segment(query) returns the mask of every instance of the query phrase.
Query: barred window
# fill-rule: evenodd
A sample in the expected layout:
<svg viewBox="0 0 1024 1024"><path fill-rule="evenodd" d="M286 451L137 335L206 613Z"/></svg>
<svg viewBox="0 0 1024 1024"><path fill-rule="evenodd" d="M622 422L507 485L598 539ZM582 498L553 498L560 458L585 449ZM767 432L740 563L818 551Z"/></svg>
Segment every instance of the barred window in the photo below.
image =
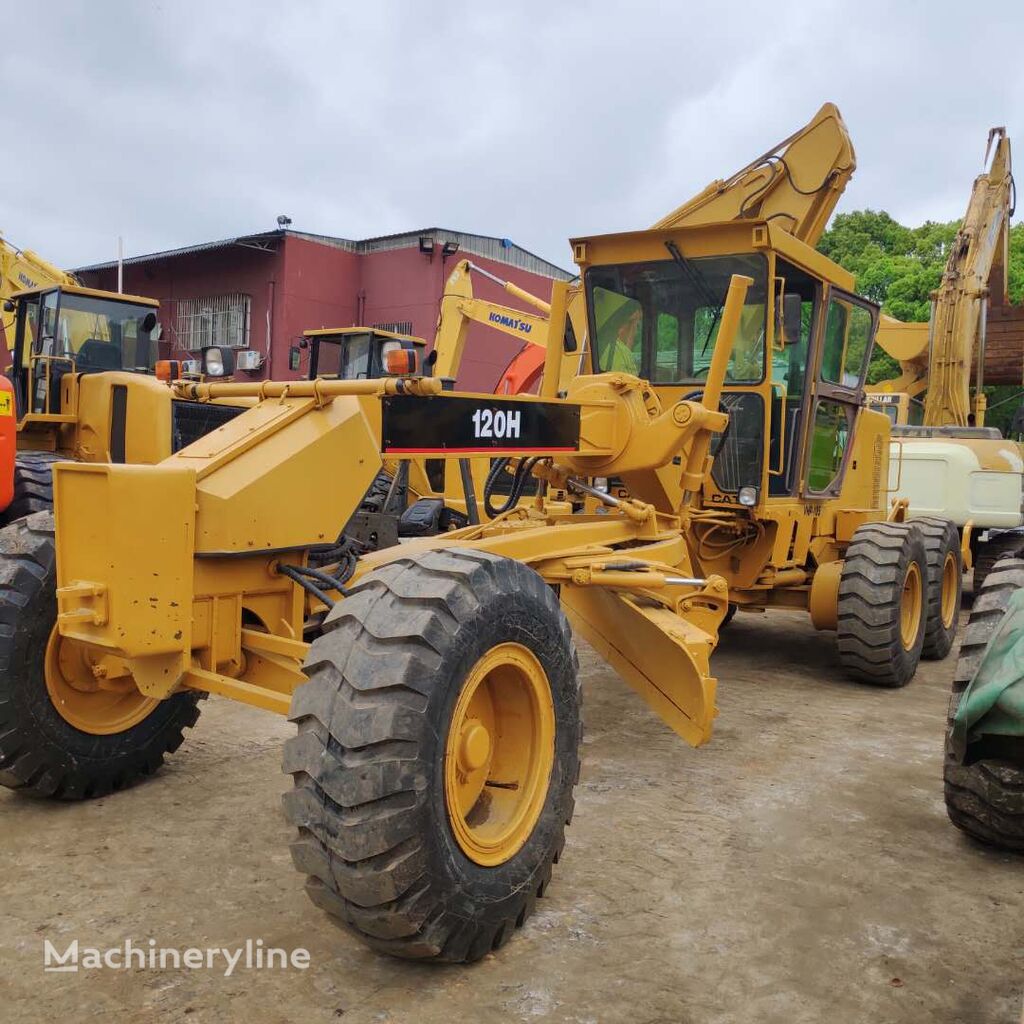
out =
<svg viewBox="0 0 1024 1024"><path fill-rule="evenodd" d="M412 321L402 321L400 322L388 322L376 323L372 325L373 329L399 334L412 335Z"/></svg>
<svg viewBox="0 0 1024 1024"><path fill-rule="evenodd" d="M177 343L180 348L191 351L196 351L210 345L214 345L247 348L250 342L250 296L238 293L226 295L178 300L176 324Z"/></svg>

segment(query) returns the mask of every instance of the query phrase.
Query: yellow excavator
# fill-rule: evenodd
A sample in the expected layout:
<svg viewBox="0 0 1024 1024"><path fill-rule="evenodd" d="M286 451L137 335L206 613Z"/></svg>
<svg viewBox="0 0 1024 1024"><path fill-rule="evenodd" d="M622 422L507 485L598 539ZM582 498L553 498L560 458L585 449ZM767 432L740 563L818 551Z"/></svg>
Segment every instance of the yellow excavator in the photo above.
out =
<svg viewBox="0 0 1024 1024"><path fill-rule="evenodd" d="M922 426L984 426L986 399L984 392L986 324L993 268L1007 266L1009 229L1013 208L1013 180L1010 141L1003 126L989 130L985 158L988 169L975 179L963 222L952 244L939 288L933 293L929 324L907 324L883 316L876 343L901 364L901 376L871 387L882 393L905 394L913 399L924 393ZM1003 306L1008 304L1005 274L1001 274ZM970 392L972 372L976 375L973 399Z"/></svg>
<svg viewBox="0 0 1024 1024"><path fill-rule="evenodd" d="M17 292L59 285L81 286L81 282L71 273L63 270L33 251L16 248L0 234L0 302L8 301ZM9 312L3 319L4 334L14 326ZM14 347L9 339L8 348Z"/></svg>
<svg viewBox="0 0 1024 1024"><path fill-rule="evenodd" d="M1008 266L1007 246L1013 196L1011 146L1004 127L989 131L985 157L987 169L975 179L963 222L952 244L939 288L933 294L929 324L908 324L882 317L876 342L901 364L901 376L870 387L869 404L890 416L894 424L894 452L891 488L910 503L912 515L941 516L954 522L966 538L974 568L974 587L977 592L997 558L1024 546L1024 510L1021 503L1024 467L1019 447L985 424L986 320L994 269ZM913 408L923 394L921 423L911 424ZM1001 272L1002 304L1007 305L1006 274Z"/></svg>

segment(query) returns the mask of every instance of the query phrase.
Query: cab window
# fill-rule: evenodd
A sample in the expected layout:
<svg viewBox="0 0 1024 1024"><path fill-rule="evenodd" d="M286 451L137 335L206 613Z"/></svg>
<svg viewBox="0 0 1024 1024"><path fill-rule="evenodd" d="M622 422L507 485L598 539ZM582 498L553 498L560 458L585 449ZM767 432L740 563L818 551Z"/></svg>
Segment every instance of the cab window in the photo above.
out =
<svg viewBox="0 0 1024 1024"><path fill-rule="evenodd" d="M821 292L821 283L810 274L780 258L776 262L776 307L775 341L771 356L771 410L769 472L769 494L779 496L794 493L798 483L798 457L803 420L805 416L804 403L808 388L808 367L811 344Z"/></svg>
<svg viewBox="0 0 1024 1024"><path fill-rule="evenodd" d="M817 401L811 434L807 473L807 489L816 493L830 492L840 473L851 433L851 419L855 410L846 404L826 399Z"/></svg>
<svg viewBox="0 0 1024 1024"><path fill-rule="evenodd" d="M350 380L370 377L371 336L366 334L349 336L343 348L341 375L344 379Z"/></svg>
<svg viewBox="0 0 1024 1024"><path fill-rule="evenodd" d="M866 366L872 334L873 317L867 308L842 297L835 297L830 301L826 321L822 357L821 377L824 381L843 387L853 389L859 388Z"/></svg>
<svg viewBox="0 0 1024 1024"><path fill-rule="evenodd" d="M701 384L706 379L717 339L725 297L733 273L749 276L755 281L748 293L726 375L726 384L758 383L764 377L766 261L760 254L745 254L599 266L587 271L588 310L600 372L629 372L659 384Z"/></svg>

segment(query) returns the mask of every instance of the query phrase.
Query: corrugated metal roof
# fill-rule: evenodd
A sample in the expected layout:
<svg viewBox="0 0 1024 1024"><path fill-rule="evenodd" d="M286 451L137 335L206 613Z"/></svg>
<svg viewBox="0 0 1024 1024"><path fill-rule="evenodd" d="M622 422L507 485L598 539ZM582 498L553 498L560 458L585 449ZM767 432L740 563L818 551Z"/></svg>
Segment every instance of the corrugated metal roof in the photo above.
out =
<svg viewBox="0 0 1024 1024"><path fill-rule="evenodd" d="M507 239L434 227L358 240L284 229L238 236L124 259L124 265L133 265L236 246L274 251L286 234L358 253L369 253L418 246L420 237L432 237L439 246L448 241L458 242L460 252L484 257L540 275L563 280L574 280L576 275L542 258ZM76 273L113 269L118 265L116 259L77 268Z"/></svg>
<svg viewBox="0 0 1024 1024"><path fill-rule="evenodd" d="M418 245L419 237L432 237L440 246L446 241L459 242L460 251L481 256L544 276L565 280L573 280L576 274L548 261L506 238L501 238L435 227L428 227L420 230L360 240L357 244L359 252L373 252Z"/></svg>

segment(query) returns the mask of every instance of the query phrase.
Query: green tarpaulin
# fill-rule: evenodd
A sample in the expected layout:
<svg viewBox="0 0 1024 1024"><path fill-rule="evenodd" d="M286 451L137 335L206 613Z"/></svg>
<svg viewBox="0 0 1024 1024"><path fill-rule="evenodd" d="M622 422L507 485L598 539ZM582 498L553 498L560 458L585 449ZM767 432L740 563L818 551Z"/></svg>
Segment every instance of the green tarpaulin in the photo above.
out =
<svg viewBox="0 0 1024 1024"><path fill-rule="evenodd" d="M952 737L953 752L962 761L969 744L983 735L995 735L1024 737L1024 589L1020 589L1011 597L1005 615L991 641L976 674L968 685L953 720Z"/></svg>

